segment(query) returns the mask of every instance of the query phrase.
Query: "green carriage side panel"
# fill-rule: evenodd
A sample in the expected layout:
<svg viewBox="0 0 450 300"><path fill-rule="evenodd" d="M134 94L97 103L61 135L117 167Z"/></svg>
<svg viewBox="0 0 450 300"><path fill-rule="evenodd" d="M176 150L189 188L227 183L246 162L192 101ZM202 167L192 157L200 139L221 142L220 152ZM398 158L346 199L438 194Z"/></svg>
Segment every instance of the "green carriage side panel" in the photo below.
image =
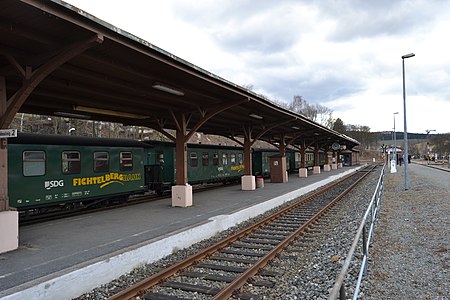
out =
<svg viewBox="0 0 450 300"><path fill-rule="evenodd" d="M252 154L252 173L256 176L270 177L270 157L275 155L279 155L279 151L275 149L255 149ZM296 152L289 150L285 153L286 165L286 171L291 172L299 167L295 167L301 163L296 161Z"/></svg>
<svg viewBox="0 0 450 300"><path fill-rule="evenodd" d="M257 149L253 151L252 156L253 165L252 167L253 175L257 176L268 177L270 176L270 156L274 155L278 153L278 151L269 149Z"/></svg>
<svg viewBox="0 0 450 300"><path fill-rule="evenodd" d="M313 167L314 165L314 152L311 150L307 150L305 156L305 163L306 167Z"/></svg>
<svg viewBox="0 0 450 300"><path fill-rule="evenodd" d="M212 158L214 151L208 148L194 147L194 149L192 146L188 148L187 155L187 171L188 183L193 184L198 183L206 181L213 181L215 176L217 165L213 165Z"/></svg>
<svg viewBox="0 0 450 300"><path fill-rule="evenodd" d="M270 177L270 157L274 155L278 154L278 151L264 151L262 154L262 170L261 170L264 177Z"/></svg>
<svg viewBox="0 0 450 300"><path fill-rule="evenodd" d="M301 153L299 151L295 151L294 154L294 169L297 170L301 167Z"/></svg>
<svg viewBox="0 0 450 300"><path fill-rule="evenodd" d="M89 197L98 198L112 195L129 194L140 190L144 191L144 177L143 173L144 163L144 153L143 148L113 147L90 147L81 150L83 163L81 174L76 174L67 176L68 184L68 192L79 197ZM98 172L94 172L93 167L93 157L95 152L102 152L105 151L109 154L109 159L110 165L108 171ZM119 165L120 155L121 152L131 152L133 155L133 169L129 170L121 170ZM83 156L87 156L91 158L83 161Z"/></svg>
<svg viewBox="0 0 450 300"><path fill-rule="evenodd" d="M72 202L91 200L113 195L125 195L144 191L144 178L143 174L144 154L143 148L135 147L118 147L108 144L93 146L84 146L82 142L89 140L85 138L75 138L72 146L71 138L50 137L43 135L33 142L23 143L15 141L8 145L8 185L10 206L20 209ZM43 172L35 176L24 176L24 171L29 172L27 165L22 160L24 151L37 151L45 154ZM80 171L74 174L62 174L62 151L71 151L80 153ZM93 156L95 151L105 152L109 154L109 169L99 172L94 172ZM119 163L120 152L132 152L132 169L120 170ZM67 144L52 144L62 140ZM128 168L131 168L130 161L127 161ZM121 144L116 140L115 143Z"/></svg>
<svg viewBox="0 0 450 300"><path fill-rule="evenodd" d="M252 156L253 165L252 170L253 168L253 174L256 176L270 177L270 157L274 155L279 155L279 151L275 149L257 149L253 151ZM286 165L288 170L290 169L289 162L288 160ZM286 156L286 159L288 159L288 156Z"/></svg>
<svg viewBox="0 0 450 300"><path fill-rule="evenodd" d="M188 182L192 184L208 182L215 182L233 180L239 179L244 174L243 153L242 147L229 147L210 145L204 145L188 144L187 165L188 169Z"/></svg>
<svg viewBox="0 0 450 300"><path fill-rule="evenodd" d="M152 144L152 148L148 151L148 156L147 163L150 165L161 165L161 176L160 178L161 182L173 184L175 183L176 172L175 147L174 143L166 142L157 142L153 141L148 143Z"/></svg>
<svg viewBox="0 0 450 300"><path fill-rule="evenodd" d="M244 173L243 156L243 150L239 147L232 147L212 145L194 144L187 144L187 170L188 182L192 184L221 181L225 179L233 179L238 178ZM175 184L176 178L176 151L175 144L171 142L148 141L147 143L152 146L151 150L147 153L147 165L162 165L161 178L161 182ZM225 152L229 158L229 163L223 164L222 156ZM235 162L231 164L231 155L235 156Z"/></svg>
<svg viewBox="0 0 450 300"><path fill-rule="evenodd" d="M320 151L319 154L319 165L322 166L325 164L325 153L324 151Z"/></svg>
<svg viewBox="0 0 450 300"><path fill-rule="evenodd" d="M253 151L252 156L252 174L255 176L262 176L263 172L262 174L262 152L260 151Z"/></svg>
<svg viewBox="0 0 450 300"><path fill-rule="evenodd" d="M286 167L288 172L290 172L294 171L296 167L295 164L295 153L292 151L286 151Z"/></svg>

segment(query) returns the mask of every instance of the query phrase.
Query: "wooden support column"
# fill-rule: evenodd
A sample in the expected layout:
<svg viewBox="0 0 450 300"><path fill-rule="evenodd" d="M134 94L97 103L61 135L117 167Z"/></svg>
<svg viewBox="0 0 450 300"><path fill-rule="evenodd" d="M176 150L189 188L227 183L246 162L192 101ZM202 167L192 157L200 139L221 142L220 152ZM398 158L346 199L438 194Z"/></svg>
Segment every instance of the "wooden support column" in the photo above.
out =
<svg viewBox="0 0 450 300"><path fill-rule="evenodd" d="M182 132L177 130L176 135L176 171L177 169L176 176L176 185L186 185L188 181L187 176L187 143L185 140L185 133Z"/></svg>
<svg viewBox="0 0 450 300"><path fill-rule="evenodd" d="M337 153L337 164L338 168L342 168L343 167L342 160L342 155L341 150L338 150Z"/></svg>
<svg viewBox="0 0 450 300"><path fill-rule="evenodd" d="M324 156L325 154L324 159L325 159L324 162L324 171L327 172L331 170L331 167L329 163L329 159L328 154L329 150L328 146L327 146L324 151Z"/></svg>
<svg viewBox="0 0 450 300"><path fill-rule="evenodd" d="M176 185L172 187L172 207L178 206L183 207L192 206L192 186L188 184L187 171L187 142L188 138L186 134L186 130L188 121L185 115L182 114L178 116L173 115L173 116L177 123L177 127L175 140L176 148Z"/></svg>
<svg viewBox="0 0 450 300"><path fill-rule="evenodd" d="M325 147L324 154L324 162L325 164L329 164L328 151L330 149L326 148Z"/></svg>
<svg viewBox="0 0 450 300"><path fill-rule="evenodd" d="M252 144L250 140L246 138L245 137L244 144L244 175L252 175L252 153L251 146Z"/></svg>
<svg viewBox="0 0 450 300"><path fill-rule="evenodd" d="M149 126L157 130L175 142L176 146L176 185L172 187L172 206L179 206L183 207L192 206L192 186L188 185L187 168L187 143L194 133L206 122L217 114L240 104L251 101L247 97L236 101L232 101L213 106L206 108L198 108L198 112L200 115L200 120L191 126L189 132L187 132L188 125L194 112L180 112L176 113L170 109L170 113L176 125L176 138L164 130L164 120L154 120L153 124L149 124Z"/></svg>
<svg viewBox="0 0 450 300"><path fill-rule="evenodd" d="M0 212L3 211L8 211L9 209L8 186L8 161L7 144L7 140L6 138L2 138L1 140L0 138Z"/></svg>
<svg viewBox="0 0 450 300"><path fill-rule="evenodd" d="M300 147L300 151L301 161L299 171L299 177L307 177L306 158L306 144L304 139Z"/></svg>
<svg viewBox="0 0 450 300"><path fill-rule="evenodd" d="M304 140L300 148L301 158L301 162L300 166L301 168L305 168L306 166L306 147L307 149L305 142Z"/></svg>
<svg viewBox="0 0 450 300"><path fill-rule="evenodd" d="M19 235L18 212L9 208L8 187L8 167L7 138L3 139L0 139L0 253L11 251L17 249L19 244ZM6 85L5 78L0 75L0 119L3 119L6 113L7 104ZM5 129L10 124L6 124L0 129Z"/></svg>
<svg viewBox="0 0 450 300"><path fill-rule="evenodd" d="M285 135L281 133L280 137L279 150L279 160L275 160L274 162L279 163L277 167L273 168L272 164L271 166L271 176L272 182L288 182L287 166L286 155L286 142ZM272 173L276 172L279 174L274 174ZM277 180L273 180L273 178L279 179Z"/></svg>
<svg viewBox="0 0 450 300"><path fill-rule="evenodd" d="M250 125L243 125L244 139L244 151L248 151L244 154L245 175L241 177L241 182L242 190L256 190L255 176L251 175L252 169L251 160L252 162L251 151L251 146L262 136L267 132L272 129L281 125L293 121L291 120L286 120L274 123L268 126L266 125L261 126L262 128L258 134L253 138L252 135L253 127Z"/></svg>
<svg viewBox="0 0 450 300"><path fill-rule="evenodd" d="M9 210L8 191L8 186L7 182L8 176L7 177L8 172L7 165L7 139L0 139L0 212ZM6 86L5 77L0 77L0 120L6 112L7 104ZM0 128L1 129L6 129L4 128Z"/></svg>
<svg viewBox="0 0 450 300"><path fill-rule="evenodd" d="M319 151L319 146L317 142L316 142L314 146L314 162L313 173L316 174L320 174L320 168Z"/></svg>
<svg viewBox="0 0 450 300"><path fill-rule="evenodd" d="M255 190L256 188L255 176L252 175L252 159L251 146L253 145L252 136L252 129L248 126L244 126L243 131L244 129L244 174L241 178L241 190Z"/></svg>
<svg viewBox="0 0 450 300"><path fill-rule="evenodd" d="M282 133L280 137L279 152L281 156L285 156L286 150L286 141L284 133L283 135Z"/></svg>
<svg viewBox="0 0 450 300"><path fill-rule="evenodd" d="M333 170L337 169L337 161L336 152L337 151L333 150L332 155L332 165L331 165Z"/></svg>

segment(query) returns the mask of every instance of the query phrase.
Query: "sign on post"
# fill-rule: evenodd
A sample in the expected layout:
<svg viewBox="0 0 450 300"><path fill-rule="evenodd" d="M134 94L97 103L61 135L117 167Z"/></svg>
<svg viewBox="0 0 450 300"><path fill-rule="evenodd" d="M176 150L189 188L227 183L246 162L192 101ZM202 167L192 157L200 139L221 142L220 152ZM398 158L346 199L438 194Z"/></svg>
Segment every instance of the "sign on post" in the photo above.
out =
<svg viewBox="0 0 450 300"><path fill-rule="evenodd" d="M390 173L395 173L397 172L396 165L396 161L397 160L393 159L391 161L391 166Z"/></svg>
<svg viewBox="0 0 450 300"><path fill-rule="evenodd" d="M0 138L6 138L17 137L17 129L0 129Z"/></svg>

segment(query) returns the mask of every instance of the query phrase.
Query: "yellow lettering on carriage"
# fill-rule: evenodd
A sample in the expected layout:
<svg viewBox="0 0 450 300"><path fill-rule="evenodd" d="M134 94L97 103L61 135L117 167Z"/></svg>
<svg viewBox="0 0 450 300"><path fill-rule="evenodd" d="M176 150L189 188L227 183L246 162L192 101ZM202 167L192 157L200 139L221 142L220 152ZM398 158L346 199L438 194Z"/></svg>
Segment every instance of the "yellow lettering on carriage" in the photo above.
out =
<svg viewBox="0 0 450 300"><path fill-rule="evenodd" d="M73 186L97 185L101 185L110 182L118 182L120 183L130 181L136 181L141 180L142 177L140 173L128 174L114 173L110 173L102 176L90 177L73 178L72 181Z"/></svg>

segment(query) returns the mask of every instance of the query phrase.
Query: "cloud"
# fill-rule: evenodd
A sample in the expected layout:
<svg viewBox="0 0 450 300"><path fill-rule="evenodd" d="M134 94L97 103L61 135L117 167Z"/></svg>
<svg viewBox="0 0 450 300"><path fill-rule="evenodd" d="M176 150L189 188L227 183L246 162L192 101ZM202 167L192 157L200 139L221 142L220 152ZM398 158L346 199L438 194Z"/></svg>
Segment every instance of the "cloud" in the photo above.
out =
<svg viewBox="0 0 450 300"><path fill-rule="evenodd" d="M411 34L418 30L426 30L429 23L423 21L433 19L439 12L439 3L443 1L394 1L386 0L375 1L341 0L339 1L326 1L326 6L323 1L317 1L315 2L320 8L325 17L335 20L336 24L333 30L329 33L328 38L333 41L341 42L352 41L363 38L371 38L383 36L398 36ZM429 4L433 2L433 6Z"/></svg>
<svg viewBox="0 0 450 300"><path fill-rule="evenodd" d="M252 85L254 91L275 100L287 102L292 101L294 95L300 95L309 102L324 105L334 110L334 116L339 117L347 124L367 125L373 129L390 130L393 111L402 111L402 55L413 52L417 55L405 61L408 100L411 110L412 121L420 119L417 115L424 112L423 107L437 107L438 111L432 112L440 117L432 118L427 115L422 117L439 132L450 132L450 127L441 114L450 112L450 44L447 37L450 26L450 2L438 0L384 0L372 1L350 0L288 0L272 1L232 0L228 1L202 0L135 0L127 6L121 1L110 1L106 11L100 1L82 0L67 0L75 5L196 65L239 85ZM422 123L411 121L411 131L424 131Z"/></svg>
<svg viewBox="0 0 450 300"><path fill-rule="evenodd" d="M203 1L198 5L193 6L185 1L183 5L177 5L175 9L184 21L196 24L204 29L219 46L233 53L244 53L249 52L264 55L285 51L301 39L301 32L311 27L311 12L302 6L296 5L294 1L281 1L277 2L269 1L227 1L219 5L213 1Z"/></svg>

